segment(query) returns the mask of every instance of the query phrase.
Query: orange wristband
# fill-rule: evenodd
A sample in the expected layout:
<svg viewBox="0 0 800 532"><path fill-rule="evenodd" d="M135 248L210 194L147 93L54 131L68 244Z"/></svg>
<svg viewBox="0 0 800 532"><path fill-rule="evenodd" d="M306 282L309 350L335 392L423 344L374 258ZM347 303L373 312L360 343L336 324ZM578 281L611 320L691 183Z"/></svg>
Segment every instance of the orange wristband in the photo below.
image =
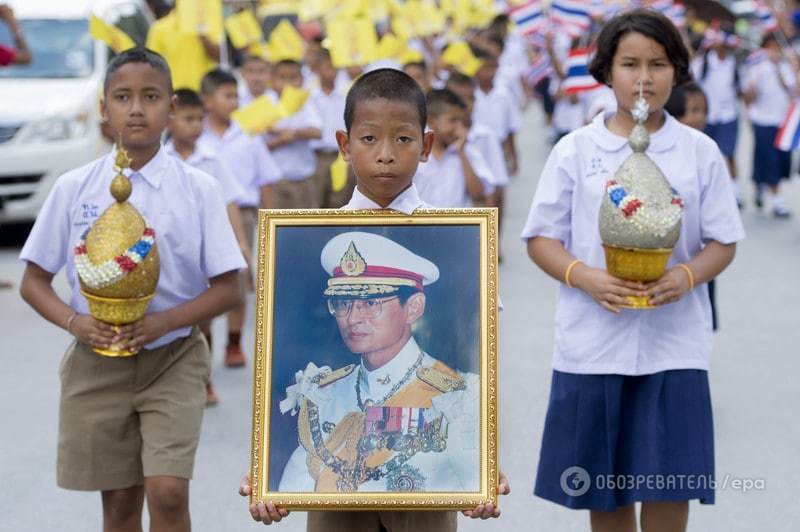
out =
<svg viewBox="0 0 800 532"><path fill-rule="evenodd" d="M675 266L682 268L686 273L689 279L690 285L689 291L692 291L694 289L695 283L693 272L689 266L683 263L680 263Z"/></svg>
<svg viewBox="0 0 800 532"><path fill-rule="evenodd" d="M577 259L576 259L569 264L566 270L564 280L565 284L570 288L574 288L570 281L570 275L572 271L576 265L583 262Z"/></svg>

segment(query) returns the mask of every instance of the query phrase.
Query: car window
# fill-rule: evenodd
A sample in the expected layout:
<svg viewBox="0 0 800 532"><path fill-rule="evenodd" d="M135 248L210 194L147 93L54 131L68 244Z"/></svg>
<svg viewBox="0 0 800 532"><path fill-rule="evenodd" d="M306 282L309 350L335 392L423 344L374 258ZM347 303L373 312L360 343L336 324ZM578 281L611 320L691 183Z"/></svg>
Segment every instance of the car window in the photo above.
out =
<svg viewBox="0 0 800 532"><path fill-rule="evenodd" d="M32 62L27 65L16 65L0 68L0 78L77 78L89 76L93 72L94 58L94 44L89 32L87 20L29 19L20 19L19 23L32 54ZM0 43L9 43L11 41L6 25L0 25Z"/></svg>

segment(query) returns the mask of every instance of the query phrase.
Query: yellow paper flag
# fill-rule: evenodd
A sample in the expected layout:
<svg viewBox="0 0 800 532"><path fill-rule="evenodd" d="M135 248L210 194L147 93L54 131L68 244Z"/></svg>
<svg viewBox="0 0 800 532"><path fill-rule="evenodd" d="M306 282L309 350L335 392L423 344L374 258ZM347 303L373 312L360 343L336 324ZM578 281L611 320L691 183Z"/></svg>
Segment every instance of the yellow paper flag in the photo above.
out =
<svg viewBox="0 0 800 532"><path fill-rule="evenodd" d="M279 104L286 116L291 116L301 110L309 96L309 91L290 86L286 86L282 91Z"/></svg>
<svg viewBox="0 0 800 532"><path fill-rule="evenodd" d="M272 62L276 62L286 59L290 59L296 61L302 61L305 48L304 40L292 24L287 19L283 19L270 34L268 46Z"/></svg>
<svg viewBox="0 0 800 532"><path fill-rule="evenodd" d="M460 72L467 76L472 77L482 65L483 61L479 59L475 56L467 43L463 41L457 41L452 43L446 48L442 54L442 60L446 65L450 65Z"/></svg>
<svg viewBox="0 0 800 532"><path fill-rule="evenodd" d="M263 34L260 26L256 18L250 10L244 10L236 14L229 16L225 21L225 27L234 47L238 49L243 49L253 44L259 43L263 38Z"/></svg>
<svg viewBox="0 0 800 532"><path fill-rule="evenodd" d="M395 35L387 32L381 39L378 45L376 59L384 60L387 59L395 59L402 55L406 48L406 43Z"/></svg>
<svg viewBox="0 0 800 532"><path fill-rule="evenodd" d="M333 192L338 192L344 189L347 182L348 164L342 157L340 152L338 156L330 168L331 178L331 184Z"/></svg>
<svg viewBox="0 0 800 532"><path fill-rule="evenodd" d="M105 43L117 54L125 50L136 47L136 43L123 31L115 26L109 24L93 14L91 14L89 22L90 34L93 38Z"/></svg>
<svg viewBox="0 0 800 532"><path fill-rule="evenodd" d="M374 60L378 45L377 34L372 20L368 17L358 17L356 18L339 18L329 21L327 25L327 38L324 44L329 50L334 68L344 68L352 66L362 66Z"/></svg>
<svg viewBox="0 0 800 532"><path fill-rule="evenodd" d="M249 104L236 110L232 113L231 118L236 121L245 132L251 135L263 133L267 131L271 128L280 120L287 116L285 110L278 104L272 101L270 97L266 95L262 95L254 100Z"/></svg>
<svg viewBox="0 0 800 532"><path fill-rule="evenodd" d="M176 10L179 26L179 30L182 34L195 35L205 35L214 41L219 41L223 35L223 15L222 0L176 0Z"/></svg>

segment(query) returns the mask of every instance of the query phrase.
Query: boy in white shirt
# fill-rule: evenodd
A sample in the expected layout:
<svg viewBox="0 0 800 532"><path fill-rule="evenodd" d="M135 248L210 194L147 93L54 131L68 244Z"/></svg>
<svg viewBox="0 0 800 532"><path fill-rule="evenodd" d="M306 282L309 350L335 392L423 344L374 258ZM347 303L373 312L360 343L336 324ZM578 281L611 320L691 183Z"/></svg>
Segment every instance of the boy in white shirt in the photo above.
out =
<svg viewBox="0 0 800 532"><path fill-rule="evenodd" d="M271 66L262 56L248 53L244 57L242 65L240 69L240 73L244 83L238 87L239 101L239 106L244 107L265 93L269 87Z"/></svg>
<svg viewBox="0 0 800 532"><path fill-rule="evenodd" d="M204 76L201 86L203 102L207 115L203 132L198 141L198 146L218 155L231 170L245 191L239 201L245 239L250 243L254 240L258 206L268 208L272 206L272 189L282 176L280 170L263 142L258 137L248 137L230 117L238 106L237 81L232 74L221 69L215 69ZM225 365L229 367L242 367L246 361L241 345L241 330L245 317L245 303L242 297L242 302L228 314L228 338L225 356ZM241 279L242 292L250 283L250 275L243 273Z"/></svg>
<svg viewBox="0 0 800 532"><path fill-rule="evenodd" d="M241 186L223 161L206 148L197 145L197 141L203 131L204 113L202 101L197 93L189 89L178 89L175 93L175 111L170 119L168 126L170 137L164 146L165 152L210 175L218 180L229 219L241 251L248 266L252 259L250 244L242 228L240 211L237 202L244 192ZM211 333L211 320L204 320L199 326L213 354L213 345ZM218 397L209 378L206 387L206 406L218 403Z"/></svg>
<svg viewBox="0 0 800 532"><path fill-rule="evenodd" d="M316 62L316 72L319 83L311 92L309 99L322 120L321 139L311 141L311 145L315 152L317 159L317 167L312 180L313 206L323 208L338 208L345 204L349 199L355 186L354 176L349 171L347 181L341 190L336 191L332 190L331 175L331 167L338 155L338 148L335 136L336 131L344 127L343 117L345 105L346 93L336 88L335 82L338 71L332 63L329 51L323 48L319 53Z"/></svg>
<svg viewBox="0 0 800 532"><path fill-rule="evenodd" d="M316 169L316 157L310 142L321 138L322 121L315 108L309 101L295 114L279 121L266 135L266 143L282 173L282 179L275 187L275 208L292 209L310 208L314 205L311 178ZM301 88L303 81L300 63L285 58L275 65L272 83L274 92L273 99L277 102L286 87Z"/></svg>
<svg viewBox="0 0 800 532"><path fill-rule="evenodd" d="M426 162L421 162L413 180L424 202L443 208L458 208L484 204L485 196L484 188L491 179L488 165L478 150L467 145L467 128L465 124L466 106L460 98L448 89L437 89L429 92L427 98L428 128L434 132L434 141L431 155Z"/></svg>
<svg viewBox="0 0 800 532"><path fill-rule="evenodd" d="M164 153L160 138L174 107L170 71L164 58L148 49L134 48L116 55L107 65L102 115L116 133L132 162L126 173L132 187L128 200L148 222L135 253L147 255L153 250L144 237L150 236L158 247L160 271L156 292L143 319L117 328L92 317L78 279L76 258L87 230L114 201L110 191L116 152L60 176L46 200L20 256L26 263L20 294L43 317L75 336L61 364L57 483L66 489L102 491L103 530L141 530L143 500L147 501L151 530L189 530L189 487L205 401L205 383L209 367L208 347L194 324L224 312L238 301L237 270L246 266L227 219L217 180ZM71 294L68 304L52 288L53 277L65 266ZM108 349L111 344L136 355L125 357L102 356L92 349ZM89 260L88 272L103 270L107 263L96 264ZM136 271L137 266L121 271L121 278Z"/></svg>

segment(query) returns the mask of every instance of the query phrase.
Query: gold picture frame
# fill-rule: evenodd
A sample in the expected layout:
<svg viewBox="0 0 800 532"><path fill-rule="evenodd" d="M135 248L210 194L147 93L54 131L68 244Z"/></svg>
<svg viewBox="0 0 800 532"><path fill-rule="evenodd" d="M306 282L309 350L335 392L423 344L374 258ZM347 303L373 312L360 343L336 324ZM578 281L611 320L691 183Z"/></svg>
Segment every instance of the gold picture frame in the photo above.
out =
<svg viewBox="0 0 800 532"><path fill-rule="evenodd" d="M412 215L383 210L260 210L259 215L253 403L250 474L252 491L251 502L268 501L289 510L467 510L486 503L497 504L498 464L498 433L497 346L498 296L497 209L482 208L468 209L419 209ZM477 406L476 435L463 429L450 431L449 416L439 416L439 436L446 442L437 452L467 453L479 470L463 472L473 489L437 485L427 491L421 487L434 485L424 467L410 465L419 453L400 465L386 461L371 469L376 483L401 487L361 491L364 473L352 473L352 478L361 478L348 488L320 491L321 480L312 474L310 453L304 450L301 429L307 426L293 413L279 414L276 408L288 394L286 375L293 375L292 370L305 367L305 352L328 353L331 349L314 344L315 323L331 327L338 323L333 310L323 318L312 298L322 298L323 279L329 275L320 266L320 245L334 235L355 231L387 235L390 240L427 246L428 254L437 254L447 277L439 289L439 308L425 323L425 331L441 345L466 345L468 349L441 349L462 357L464 352L473 354L460 362L476 369ZM404 458L397 438L383 441L377 449ZM283 491L279 484L290 485L297 476L297 482L314 483L315 488ZM327 450L338 423L329 423L333 428L322 425L328 436L323 450ZM340 487L345 473L330 470ZM299 464L300 474L290 475L290 464ZM360 394L358 400L367 419L374 408L364 409ZM427 352L421 341L417 364ZM469 451L472 437L476 443L475 458ZM288 441L296 447L287 460ZM437 328L460 334L434 334ZM318 418L314 437L322 437ZM367 440L359 431L358 448ZM312 470L321 477L327 466ZM286 427L295 424L293 439ZM439 456L427 450L423 458ZM380 433L380 437L391 438L394 433ZM304 311L316 313L304 319ZM299 345L308 341L313 349ZM420 438L421 428L411 436ZM345 338L336 334L339 345ZM348 314L355 308L351 301Z"/></svg>

